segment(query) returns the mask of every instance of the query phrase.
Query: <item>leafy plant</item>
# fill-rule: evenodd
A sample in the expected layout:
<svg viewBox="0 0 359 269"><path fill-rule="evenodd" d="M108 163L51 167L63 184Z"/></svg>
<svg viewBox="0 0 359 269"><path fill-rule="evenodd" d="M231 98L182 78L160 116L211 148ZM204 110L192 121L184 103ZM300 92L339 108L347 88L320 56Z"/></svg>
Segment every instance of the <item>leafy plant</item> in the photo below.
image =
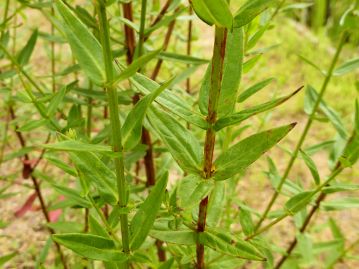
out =
<svg viewBox="0 0 359 269"><path fill-rule="evenodd" d="M267 77L257 81L248 75L254 73L263 56L275 47L259 48L262 39L274 26L276 16L282 12L306 8L307 4L287 4L283 1L259 0L235 3L223 0L191 0L189 5L183 1L120 1L98 0L78 6L76 1L57 0L48 2L33 2L21 0L14 2L7 0L4 4L0 43L1 70L0 77L6 117L0 159L3 164L20 160L22 177L31 179L32 185L24 181L20 184L34 190L15 215L22 216L31 209L37 197L50 236L35 263L35 268L44 268L50 263L56 268L75 268L81 263L86 268L243 268L250 264L276 268L297 263L301 266L314 265L331 268L355 249L358 239L346 247L346 236L333 218L327 222L335 240L317 244L312 242L309 229L317 210L332 211L358 207L358 199L348 196L325 201L330 194L359 190L358 184L341 180L350 168L354 169L359 156L359 106L356 100L351 128L347 128L341 116L323 100L332 79L357 71L358 59L354 58L340 64L342 51L353 31L350 27L357 12L354 2L341 19L341 36L327 71L302 55L303 60L324 76L319 92L311 85L292 87L298 90L250 106L250 101L258 97L276 79ZM275 192L262 213L247 203L236 187L243 183L252 184L247 175L251 167L260 169L263 155L267 155L269 170L265 172ZM304 87L305 91L304 110L308 117L302 131L291 121L279 124L270 120L270 113L296 96ZM38 12L50 26L49 32L34 28L22 48L18 49L18 19L23 11ZM213 52L210 60L192 54L195 32L205 28L214 30ZM288 249L280 249L277 242L266 233L283 220L291 218L295 222L296 234L293 238L288 234ZM312 145L307 141L319 122L329 125L336 134L335 138ZM32 57L38 47L49 51L50 65L43 76L38 75ZM0 191L0 200L17 195L9 191L15 183L19 170L5 175ZM329 148L329 171L326 177L313 155ZM309 180L300 179L296 181L289 179L296 162L301 162L308 171ZM290 158L283 174L276 166L277 157L282 155ZM15 251L0 257L0 264L5 264L18 255ZM186 49L186 54L179 53L176 43L170 40L175 36ZM271 210L282 195L286 200L281 210ZM8 135L12 129L19 143L13 148ZM57 258L50 262L48 255L54 244ZM316 264L315 257L324 251L327 255ZM298 142L285 138L300 133ZM199 81L195 72L203 72L203 77ZM64 48L70 48L71 58L64 52ZM188 21L186 30L179 22ZM260 118L259 128L252 120ZM318 27L322 19L317 13ZM181 88L186 79L186 91ZM253 193L250 199L259 200Z"/></svg>

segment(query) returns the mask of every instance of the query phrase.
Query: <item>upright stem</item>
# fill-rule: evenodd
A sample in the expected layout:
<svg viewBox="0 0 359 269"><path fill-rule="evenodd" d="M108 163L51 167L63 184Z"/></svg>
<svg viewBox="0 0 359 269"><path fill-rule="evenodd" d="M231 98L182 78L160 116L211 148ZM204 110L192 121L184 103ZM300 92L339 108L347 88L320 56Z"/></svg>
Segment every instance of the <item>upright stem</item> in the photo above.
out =
<svg viewBox="0 0 359 269"><path fill-rule="evenodd" d="M115 87L113 87L112 83L114 76L112 51L110 45L110 37L105 5L101 0L97 0L97 4L100 26L100 36L103 49L103 53L105 61L105 68L107 80L107 84L106 89L108 97L110 117L112 145L113 151L116 155L114 158L116 174L119 199L119 208L126 208L127 204L127 184L124 173L124 168L123 151L121 135L121 124L119 116L117 91ZM129 244L128 214L121 214L120 217L122 241L123 252L128 255L130 251ZM129 265L126 261L125 268L129 268Z"/></svg>
<svg viewBox="0 0 359 269"><path fill-rule="evenodd" d="M145 28L146 14L147 4L147 0L142 0L141 3L141 11L140 24L140 28L138 44L136 51L136 58L140 57L142 54L143 46L145 38L144 34Z"/></svg>
<svg viewBox="0 0 359 269"><path fill-rule="evenodd" d="M7 21L9 8L9 4L10 0L6 0L4 9L3 18L3 23L5 23ZM4 24L4 27L1 32L0 39L2 39L6 28Z"/></svg>
<svg viewBox="0 0 359 269"><path fill-rule="evenodd" d="M135 33L133 29L132 28L125 24L124 28L125 32L125 41L127 49L126 55L127 63L127 64L131 64L133 60L135 51ZM127 3L123 3L122 5L123 9L123 14L125 18L131 21L133 21L133 17L132 4L131 2Z"/></svg>
<svg viewBox="0 0 359 269"><path fill-rule="evenodd" d="M187 41L187 55L191 56L192 44L192 20L190 19L188 24ZM191 87L190 78L187 78L186 83L186 89L187 93L190 93L191 89ZM189 7L189 15L191 16L193 13L192 7Z"/></svg>
<svg viewBox="0 0 359 269"><path fill-rule="evenodd" d="M215 27L215 39L213 52L211 76L211 86L209 92L208 113L207 120L209 128L207 128L204 149L204 163L203 172L204 178L209 179L212 175L213 156L216 136L216 133L213 127L216 121L217 115L218 103L221 90L224 62L226 43L227 35L227 31L225 28ZM206 227L206 220L208 201L208 195L200 202L197 226L197 232L204 232ZM201 269L204 268L204 244L197 243L196 249L197 259L197 269Z"/></svg>
<svg viewBox="0 0 359 269"><path fill-rule="evenodd" d="M292 155L290 159L288 164L275 192L265 210L256 226L255 230L259 229L261 225L266 218L274 203L279 195L286 180L296 159L301 148L311 127L315 117L316 112L318 108L332 76L336 64L344 44L347 37L347 33L343 33L340 40L336 51L320 91L311 113L304 128L304 130Z"/></svg>

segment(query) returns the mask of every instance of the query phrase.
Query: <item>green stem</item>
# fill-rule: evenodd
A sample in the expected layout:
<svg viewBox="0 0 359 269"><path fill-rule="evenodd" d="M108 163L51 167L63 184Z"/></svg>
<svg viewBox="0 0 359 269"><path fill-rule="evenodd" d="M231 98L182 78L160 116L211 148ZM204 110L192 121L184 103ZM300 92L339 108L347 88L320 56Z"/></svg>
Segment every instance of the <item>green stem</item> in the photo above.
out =
<svg viewBox="0 0 359 269"><path fill-rule="evenodd" d="M252 239L262 233L266 231L274 225L279 222L285 218L289 216L292 216L288 213L285 214L271 222L267 225L259 229L255 230L255 232L251 235L250 235L244 239L246 240L248 240ZM311 197L313 197L318 193L333 180L337 177L336 176L342 172L344 168L340 166L335 170L333 171L326 181L325 181L315 189L312 193Z"/></svg>
<svg viewBox="0 0 359 269"><path fill-rule="evenodd" d="M142 0L141 3L141 10L140 27L139 36L138 45L136 49L136 58L140 57L142 54L144 41L145 39L144 33L145 29L146 12L147 6L147 0Z"/></svg>
<svg viewBox="0 0 359 269"><path fill-rule="evenodd" d="M222 79L224 66L224 60L227 35L227 31L225 28L215 27L215 38L212 61L211 84L209 92L208 113L207 120L209 128L207 128L204 149L204 157L203 178L209 179L212 175L213 156L216 136L216 132L213 127L217 118L218 103L221 90ZM206 220L208 201L208 195L200 202L197 226L197 232L205 232ZM204 268L204 245L198 242L196 247L197 261L197 268L200 269Z"/></svg>
<svg viewBox="0 0 359 269"><path fill-rule="evenodd" d="M101 0L97 0L97 4L100 26L100 36L103 49L103 53L105 61L105 66L107 81L106 89L108 97L110 115L111 133L113 152L117 154L114 158L116 172L117 184L119 199L119 207L124 209L127 205L127 184L124 173L124 168L123 151L121 135L121 124L119 116L118 103L117 91L112 85L114 76L112 52L110 46L110 40L109 29L106 12L106 8L104 4ZM123 252L128 255L130 251L129 244L128 214L121 214L120 218ZM125 268L129 267L128 263L126 263Z"/></svg>
<svg viewBox="0 0 359 269"><path fill-rule="evenodd" d="M4 9L3 22L4 23L7 21L9 8L9 4L10 0L6 0ZM4 27L2 31L1 32L1 36L0 40L2 40L6 27L5 28L5 24Z"/></svg>
<svg viewBox="0 0 359 269"><path fill-rule="evenodd" d="M334 69L339 57L348 34L343 33L340 40L336 51L320 91L317 99L314 105L311 113L304 128L304 130L292 155L290 159L288 164L275 192L265 210L256 226L255 230L258 230L270 211L274 203L278 197L287 178L295 161L302 146L311 127L315 117L315 115L321 102L328 85L333 74Z"/></svg>
<svg viewBox="0 0 359 269"><path fill-rule="evenodd" d="M55 92L56 90L56 80L55 75L56 71L55 58L55 42L53 41L51 41L51 63L52 81L52 91ZM51 24L51 35L54 36L55 32L55 28L53 24ZM55 14L54 9L55 8L51 7L51 15L54 16Z"/></svg>

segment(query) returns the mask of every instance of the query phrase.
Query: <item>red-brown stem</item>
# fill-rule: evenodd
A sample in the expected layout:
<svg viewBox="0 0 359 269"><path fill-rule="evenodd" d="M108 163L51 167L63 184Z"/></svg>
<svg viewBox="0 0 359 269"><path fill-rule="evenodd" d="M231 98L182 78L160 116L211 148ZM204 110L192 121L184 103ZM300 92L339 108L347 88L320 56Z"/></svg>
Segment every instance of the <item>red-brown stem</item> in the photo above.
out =
<svg viewBox="0 0 359 269"><path fill-rule="evenodd" d="M169 24L165 37L162 49L164 51L166 51L168 47L170 39L172 35L174 29L175 23L176 21L174 20ZM163 61L162 59L159 59L157 62L153 72L151 76L152 81L153 80L156 80L157 77L161 68Z"/></svg>
<svg viewBox="0 0 359 269"><path fill-rule="evenodd" d="M40 203L41 210L45 219L47 223L51 222L45 202L41 190L40 185L37 180L37 179L32 173L34 169L39 163L43 155L43 151L35 164L33 168L29 161L30 159L28 154L26 153L24 156L25 161L23 161L23 170L22 174L25 179L30 177L33 183L35 191ZM15 133L19 141L22 148L26 147L26 141L21 132L17 131L19 127L15 124ZM65 257L63 253L59 244L54 242L64 268L66 269L68 268L66 262ZM12 120L16 120L15 110L10 105L9 109ZM48 228L50 234L54 234L56 232L52 228Z"/></svg>
<svg viewBox="0 0 359 269"><path fill-rule="evenodd" d="M326 195L327 194L321 193L315 202L315 204L305 219L300 229L299 230L300 233L304 233L306 230L311 220L315 213L319 208L322 201L325 199ZM275 269L279 269L284 263L291 254L297 244L297 238L294 238L287 248L286 253L278 262L275 267Z"/></svg>
<svg viewBox="0 0 359 269"><path fill-rule="evenodd" d="M227 30L223 28L217 27L215 29L215 40L213 52L211 71L211 86L209 91L208 108L208 113L207 120L209 128L207 128L204 149L204 160L203 175L205 179L209 179L212 175L212 171L216 133L213 127L216 121L218 104L220 95L223 73L225 52L227 36ZM200 233L205 231L206 225L206 220L208 201L208 195L200 202L197 226L197 232ZM201 269L205 268L204 259L204 245L197 242L196 247L197 261L196 268Z"/></svg>
<svg viewBox="0 0 359 269"><path fill-rule="evenodd" d="M155 173L154 164L153 151L150 133L149 133L147 129L143 128L142 131L142 143L146 145L147 145L146 155L144 157L146 175L147 181L146 186L151 186L155 185Z"/></svg>
<svg viewBox="0 0 359 269"><path fill-rule="evenodd" d="M150 27L152 27L156 25L163 17L167 11L172 1L173 0L168 0L162 8L158 15L157 16L151 24ZM149 36L150 35L146 35L144 38L144 42L148 40Z"/></svg>
<svg viewBox="0 0 359 269"><path fill-rule="evenodd" d="M126 57L127 63L127 64L131 64L133 60L133 58L135 51L135 34L133 29L125 24L124 28L125 32L125 42L127 49ZM127 3L123 3L122 5L124 18L129 19L127 20L133 21L133 17L132 4L131 2Z"/></svg>

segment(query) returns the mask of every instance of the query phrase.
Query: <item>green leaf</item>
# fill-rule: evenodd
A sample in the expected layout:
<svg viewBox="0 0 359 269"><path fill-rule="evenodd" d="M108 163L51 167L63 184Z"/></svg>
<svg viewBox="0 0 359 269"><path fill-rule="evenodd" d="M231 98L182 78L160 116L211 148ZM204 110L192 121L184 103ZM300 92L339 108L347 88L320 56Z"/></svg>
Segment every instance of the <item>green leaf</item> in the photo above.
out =
<svg viewBox="0 0 359 269"><path fill-rule="evenodd" d="M170 258L170 259L164 262L159 265L158 269L169 269L173 268L174 260L175 262L174 258Z"/></svg>
<svg viewBox="0 0 359 269"><path fill-rule="evenodd" d="M17 131L22 132L27 132L33 130L42 126L46 125L49 122L45 119L41 119L39 120L31 120L26 123L19 128L18 127Z"/></svg>
<svg viewBox="0 0 359 269"><path fill-rule="evenodd" d="M334 210L343 210L355 208L359 208L359 198L357 197L343 197L345 198L340 198L333 200L329 201L325 201L321 203L321 207L325 208L324 209L329 211Z"/></svg>
<svg viewBox="0 0 359 269"><path fill-rule="evenodd" d="M24 47L19 53L17 56L17 61L19 65L23 66L27 64L28 64L29 61L35 47L38 35L38 31L36 28L32 34Z"/></svg>
<svg viewBox="0 0 359 269"><path fill-rule="evenodd" d="M104 59L103 57L102 48L98 41L85 25L71 10L62 0L56 2L56 7L59 13L63 19L63 23L62 27L65 33L74 55L82 69L86 74L95 84L102 85L105 83L106 79Z"/></svg>
<svg viewBox="0 0 359 269"><path fill-rule="evenodd" d="M179 202L180 207L187 209L189 209L196 205L211 192L214 187L214 184L212 180L207 180L203 179L198 175L190 174L181 180L179 186L178 190Z"/></svg>
<svg viewBox="0 0 359 269"><path fill-rule="evenodd" d="M18 254L15 252L13 253L9 253L11 254L4 255L0 257L0 266L4 265L6 263L16 256Z"/></svg>
<svg viewBox="0 0 359 269"><path fill-rule="evenodd" d="M35 269L40 269L44 268L44 265L45 263L53 242L51 238L52 237L49 237L41 251L38 256L36 260Z"/></svg>
<svg viewBox="0 0 359 269"><path fill-rule="evenodd" d="M346 139L348 137L347 132L342 121L340 117L335 110L330 107L322 100L321 101L319 106L321 111L322 111L332 124L342 138ZM312 112L313 106L318 97L318 94L316 90L310 85L309 84L306 90L305 101L305 112L309 114Z"/></svg>
<svg viewBox="0 0 359 269"><path fill-rule="evenodd" d="M359 58L355 58L357 59L352 59L344 63L340 66L334 70L333 75L336 76L340 76L345 75L353 71L358 68L359 68Z"/></svg>
<svg viewBox="0 0 359 269"><path fill-rule="evenodd" d="M75 190L61 185L53 184L53 188L59 193L63 195L69 199L82 206L86 208L91 208L92 206L90 202L86 199L81 196L80 191Z"/></svg>
<svg viewBox="0 0 359 269"><path fill-rule="evenodd" d="M215 124L214 128L217 132L225 127L232 125L237 124L259 113L267 111L273 108L282 104L291 98L299 92L303 87L301 87L289 95L278 98L262 104L246 109L236 113L234 113L226 117L220 118Z"/></svg>
<svg viewBox="0 0 359 269"><path fill-rule="evenodd" d="M242 229L245 235L250 235L254 233L255 228L251 215L250 211L249 211L245 208L241 207L239 213L239 218Z"/></svg>
<svg viewBox="0 0 359 269"><path fill-rule="evenodd" d="M336 184L332 184L329 186L327 186L323 188L323 192L327 194L338 192L349 191L355 191L359 190L359 184L340 183L334 183Z"/></svg>
<svg viewBox="0 0 359 269"><path fill-rule="evenodd" d="M214 163L214 167L215 171L212 177L216 180L224 180L230 178L238 173L242 172L251 164L255 161L267 151L272 147L278 143L288 132L294 128L295 123L277 128L271 129L251 136L244 139L233 146L219 156Z"/></svg>
<svg viewBox="0 0 359 269"><path fill-rule="evenodd" d="M242 74L242 67L244 48L243 41L244 43L243 32L243 28L239 28L227 33L226 50L225 49L224 67L222 81L221 93L218 104L218 116L221 117L229 114L233 112L237 97L239 85ZM208 96L211 85L210 86L211 76L211 72L212 62L208 66L200 91L200 99L199 104L201 112L205 115L207 115L208 101Z"/></svg>
<svg viewBox="0 0 359 269"><path fill-rule="evenodd" d="M122 130L122 139L124 148L126 151L130 150L136 146L140 142L142 133L142 126L144 118L148 108L157 96L161 94L168 86L172 84L174 78L161 85L158 89L157 89L141 99L129 113L123 125Z"/></svg>
<svg viewBox="0 0 359 269"><path fill-rule="evenodd" d="M234 21L233 23L235 28L244 26L245 25L249 23L257 16L270 6L270 5L276 1L277 0L248 0L238 11L235 15L234 17Z"/></svg>
<svg viewBox="0 0 359 269"><path fill-rule="evenodd" d="M47 108L47 114L49 118L53 117L58 108L60 104L63 100L66 94L68 88L69 87L65 86L55 93L50 103Z"/></svg>
<svg viewBox="0 0 359 269"><path fill-rule="evenodd" d="M88 234L74 233L70 233L68 234L56 234L52 235L53 240L58 243L70 249L79 255L87 258L95 260L108 261L114 261L123 262L127 260L128 258L124 253L116 248L114 241L107 238L95 235Z"/></svg>
<svg viewBox="0 0 359 269"><path fill-rule="evenodd" d="M200 145L196 137L179 123L179 122L170 115L164 111L160 111L156 109L152 108L149 112L149 119L151 124L162 140L178 164L184 171L188 172L192 172L197 174L201 171L202 157L202 150Z"/></svg>
<svg viewBox="0 0 359 269"><path fill-rule="evenodd" d="M191 108L194 106L192 101L190 102L176 95L167 89L154 101L156 102L178 116L182 118L188 122L197 126L203 129L207 129L207 123L203 116ZM150 79L143 75L136 73L130 80L131 82L141 93L146 95L157 89L160 85L156 82Z"/></svg>
<svg viewBox="0 0 359 269"><path fill-rule="evenodd" d="M227 200L226 197L226 186L225 182L218 181L214 183L214 187L209 197L207 212L206 225L210 226L208 227L213 227L217 226L221 219L221 217L223 213L223 208L225 208Z"/></svg>
<svg viewBox="0 0 359 269"><path fill-rule="evenodd" d="M111 147L109 146L100 145L96 144L90 144L75 140L66 140L51 144L45 144L41 145L42 147L47 149L59 151L80 152L96 152L106 154L111 154L112 152Z"/></svg>
<svg viewBox="0 0 359 269"><path fill-rule="evenodd" d="M118 201L117 184L116 177L113 171L104 164L94 153L88 152L71 152L70 156L76 167L79 171L81 183L85 193L87 193L86 186L88 186L83 184L93 184L97 189L102 197L106 202L111 204L116 205Z"/></svg>
<svg viewBox="0 0 359 269"><path fill-rule="evenodd" d="M151 229L154 223L157 214L160 208L162 201L164 197L168 179L168 173L165 173L157 182L144 202L143 202L133 218L130 225L131 237L130 247L133 251L137 249L142 245Z"/></svg>
<svg viewBox="0 0 359 269"><path fill-rule="evenodd" d="M59 168L70 175L77 177L77 173L75 169L59 159L58 156L50 156L47 154L46 153L45 158L46 160L55 166Z"/></svg>
<svg viewBox="0 0 359 269"><path fill-rule="evenodd" d="M233 17L228 4L226 0L191 0L192 7L199 18L205 22L210 25L214 24L219 27L225 27L228 29L232 29Z"/></svg>
<svg viewBox="0 0 359 269"><path fill-rule="evenodd" d="M237 101L239 102L243 102L244 101L250 97L254 94L261 90L268 85L275 79L273 78L268 78L250 87L242 92L239 96Z"/></svg>
<svg viewBox="0 0 359 269"><path fill-rule="evenodd" d="M209 232L203 232L198 234L198 238L200 243L218 252L228 255L240 258L251 260L257 260L261 261L265 260L261 253L254 246L248 242L238 238L232 239L226 235L217 233L218 234L214 234Z"/></svg>
<svg viewBox="0 0 359 269"><path fill-rule="evenodd" d="M302 192L294 196L288 200L285 204L285 208L288 213L288 214L293 215L300 211L304 208L310 203L312 199L315 194L315 192L311 191L305 191L307 192Z"/></svg>
<svg viewBox="0 0 359 269"><path fill-rule="evenodd" d="M245 74L252 70L258 61L261 59L262 55L263 54L259 54L257 55L256 55L245 62L243 64L243 74Z"/></svg>
<svg viewBox="0 0 359 269"><path fill-rule="evenodd" d="M151 236L162 241L169 243L181 245L195 245L197 241L197 233L193 231L189 230L168 231L155 230L151 230L150 232L150 236Z"/></svg>
<svg viewBox="0 0 359 269"><path fill-rule="evenodd" d="M316 185L319 185L320 183L320 178L318 170L314 162L309 155L308 155L302 150L300 150L300 152L301 156L304 161L306 165L309 169L312 175Z"/></svg>
<svg viewBox="0 0 359 269"><path fill-rule="evenodd" d="M163 60L171 61L188 64L199 65L204 64L209 62L209 60L195 57L191 56L173 53L166 52L162 52L159 54L159 58Z"/></svg>
<svg viewBox="0 0 359 269"><path fill-rule="evenodd" d="M115 79L114 84L115 84L132 76L140 69L144 67L146 63L158 56L160 52L160 50L157 50L150 52L136 59L118 75Z"/></svg>
<svg viewBox="0 0 359 269"><path fill-rule="evenodd" d="M304 261L300 264L303 264L308 265L313 264L315 257L314 258L313 247L313 243L309 235L305 233L299 233L297 236L298 244L298 248L299 252L301 255L301 261Z"/></svg>

